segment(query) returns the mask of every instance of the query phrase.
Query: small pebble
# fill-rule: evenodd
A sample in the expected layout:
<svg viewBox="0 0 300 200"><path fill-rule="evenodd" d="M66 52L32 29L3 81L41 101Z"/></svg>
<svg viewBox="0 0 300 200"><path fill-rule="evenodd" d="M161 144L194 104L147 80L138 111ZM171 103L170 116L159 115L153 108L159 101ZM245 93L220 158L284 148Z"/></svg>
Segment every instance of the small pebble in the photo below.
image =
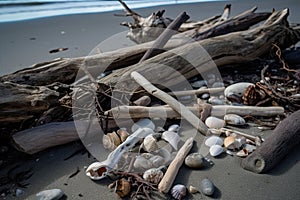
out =
<svg viewBox="0 0 300 200"><path fill-rule="evenodd" d="M215 191L215 187L213 183L207 178L203 179L201 182L201 187L200 185L201 191L204 195L210 196L213 195L214 191Z"/></svg>
<svg viewBox="0 0 300 200"><path fill-rule="evenodd" d="M40 192L36 194L37 199L40 200L57 200L61 198L64 194L64 192L60 189L51 189L49 190L45 190Z"/></svg>
<svg viewBox="0 0 300 200"><path fill-rule="evenodd" d="M198 169L199 169L203 168L204 164L204 160L202 155L199 153L192 153L188 155L185 159L185 165L186 165L191 168Z"/></svg>
<svg viewBox="0 0 300 200"><path fill-rule="evenodd" d="M15 192L16 197L18 197L22 196L25 192L22 190L18 188L17 188Z"/></svg>

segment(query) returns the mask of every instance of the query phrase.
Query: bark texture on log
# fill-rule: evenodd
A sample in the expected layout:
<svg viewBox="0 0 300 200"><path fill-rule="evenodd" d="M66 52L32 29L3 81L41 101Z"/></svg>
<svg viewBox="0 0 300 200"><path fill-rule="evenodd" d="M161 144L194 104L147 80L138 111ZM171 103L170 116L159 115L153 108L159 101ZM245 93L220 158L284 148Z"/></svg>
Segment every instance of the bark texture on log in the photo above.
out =
<svg viewBox="0 0 300 200"><path fill-rule="evenodd" d="M244 169L257 173L265 173L269 171L278 165L281 160L288 154L290 150L300 143L300 110L299 110L289 116L280 123L278 125L273 132L261 146L246 158L242 160L241 165Z"/></svg>

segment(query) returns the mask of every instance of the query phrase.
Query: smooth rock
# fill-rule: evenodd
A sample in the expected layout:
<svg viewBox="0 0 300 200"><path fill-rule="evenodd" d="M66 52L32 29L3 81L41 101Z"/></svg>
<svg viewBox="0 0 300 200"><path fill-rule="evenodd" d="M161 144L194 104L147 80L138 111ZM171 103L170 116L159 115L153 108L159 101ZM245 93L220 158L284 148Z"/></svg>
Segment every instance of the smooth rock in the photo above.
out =
<svg viewBox="0 0 300 200"><path fill-rule="evenodd" d="M220 155L222 153L223 153L224 150L222 146L218 145L212 145L209 150L210 154L210 155L214 157Z"/></svg>
<svg viewBox="0 0 300 200"><path fill-rule="evenodd" d="M48 190L45 190L40 192L36 194L37 200L57 200L61 198L64 194L64 192L60 189L52 189Z"/></svg>
<svg viewBox="0 0 300 200"><path fill-rule="evenodd" d="M199 169L203 168L204 164L204 160L202 155L199 153L192 153L188 155L185 159L185 165L186 165L191 168L198 169Z"/></svg>
<svg viewBox="0 0 300 200"><path fill-rule="evenodd" d="M224 117L225 122L228 124L232 125L241 126L246 124L246 121L241 116L234 114L226 114Z"/></svg>
<svg viewBox="0 0 300 200"><path fill-rule="evenodd" d="M206 178L202 180L201 183L200 187L201 191L204 195L210 196L213 195L214 191L215 191L215 187L212 181Z"/></svg>
<svg viewBox="0 0 300 200"><path fill-rule="evenodd" d="M223 128L225 125L226 124L224 120L211 116L209 117L205 120L205 124L210 128L214 128L216 129Z"/></svg>
<svg viewBox="0 0 300 200"><path fill-rule="evenodd" d="M233 94L234 95L239 96L237 97L241 97L243 96L245 91L248 87L250 85L254 85L253 83L243 82L238 82L240 83L236 83L229 86L224 90L224 93L225 97L229 97L228 96Z"/></svg>
<svg viewBox="0 0 300 200"><path fill-rule="evenodd" d="M223 140L219 137L214 135L212 136L211 136L205 140L205 145L209 147L213 146L214 145L218 145L222 146L223 144Z"/></svg>

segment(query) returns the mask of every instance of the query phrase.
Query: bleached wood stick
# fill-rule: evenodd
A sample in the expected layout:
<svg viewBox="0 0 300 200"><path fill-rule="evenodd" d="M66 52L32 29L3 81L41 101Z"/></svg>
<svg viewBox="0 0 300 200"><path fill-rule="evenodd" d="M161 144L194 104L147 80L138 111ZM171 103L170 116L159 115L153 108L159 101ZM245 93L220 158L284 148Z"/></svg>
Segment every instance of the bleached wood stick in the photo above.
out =
<svg viewBox="0 0 300 200"><path fill-rule="evenodd" d="M181 147L173 161L170 164L165 174L160 182L158 186L158 190L163 193L168 193L171 187L182 164L185 158L189 152L193 145L193 137L187 139L183 146Z"/></svg>
<svg viewBox="0 0 300 200"><path fill-rule="evenodd" d="M224 91L225 88L223 87L219 87L217 88L201 88L197 90L193 90L179 91L170 92L169 94L171 95L178 96L195 95L199 95L205 93L210 93L210 94L214 93L218 93Z"/></svg>
<svg viewBox="0 0 300 200"><path fill-rule="evenodd" d="M153 107L137 106L120 106L118 107L114 107L103 114L109 117L114 117L115 119L122 118L126 119L127 118L142 118L151 117L153 118L165 116L168 118L181 118L181 115L168 106L157 106ZM250 115L252 116L271 117L269 116L283 115L284 111L284 107L266 107L244 106L220 105L215 105L211 107L211 116L222 116L225 114L236 114L242 116ZM197 116L200 117L200 115L203 110L203 106L199 105L193 106L187 106L186 108L188 109Z"/></svg>
<svg viewBox="0 0 300 200"><path fill-rule="evenodd" d="M174 98L163 91L159 89L153 85L145 78L140 74L135 71L131 73L131 78L133 79L140 85L149 93L165 102L191 124L204 135L207 135L209 131L208 130L207 126L195 115L188 109Z"/></svg>

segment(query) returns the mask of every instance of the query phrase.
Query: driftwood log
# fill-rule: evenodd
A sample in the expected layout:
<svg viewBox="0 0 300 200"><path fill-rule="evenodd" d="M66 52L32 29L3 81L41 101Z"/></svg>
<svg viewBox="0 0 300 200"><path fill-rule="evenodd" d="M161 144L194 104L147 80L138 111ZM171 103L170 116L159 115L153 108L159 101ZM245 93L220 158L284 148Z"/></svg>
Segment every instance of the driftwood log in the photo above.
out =
<svg viewBox="0 0 300 200"><path fill-rule="evenodd" d="M288 154L290 150L300 143L300 110L295 112L289 116L280 123L278 125L273 132L260 147L246 158L242 160L241 165L244 169L257 173L265 173L269 171L278 165L281 160Z"/></svg>

